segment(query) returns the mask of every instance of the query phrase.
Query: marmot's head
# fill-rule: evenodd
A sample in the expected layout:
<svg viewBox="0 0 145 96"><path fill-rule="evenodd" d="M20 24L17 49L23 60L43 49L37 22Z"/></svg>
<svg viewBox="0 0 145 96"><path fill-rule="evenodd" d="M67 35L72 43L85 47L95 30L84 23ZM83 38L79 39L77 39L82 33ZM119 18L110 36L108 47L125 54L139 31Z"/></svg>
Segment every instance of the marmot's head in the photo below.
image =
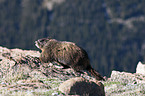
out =
<svg viewBox="0 0 145 96"><path fill-rule="evenodd" d="M43 48L50 39L51 38L44 38L40 39L39 38L36 42L35 40L35 46L40 49L42 50Z"/></svg>

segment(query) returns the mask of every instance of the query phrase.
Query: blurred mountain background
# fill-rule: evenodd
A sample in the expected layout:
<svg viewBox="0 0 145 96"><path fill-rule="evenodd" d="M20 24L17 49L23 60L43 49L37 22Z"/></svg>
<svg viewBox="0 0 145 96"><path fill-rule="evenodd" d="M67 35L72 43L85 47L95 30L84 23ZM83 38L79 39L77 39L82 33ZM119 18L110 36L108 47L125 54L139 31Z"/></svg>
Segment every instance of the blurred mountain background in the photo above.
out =
<svg viewBox="0 0 145 96"><path fill-rule="evenodd" d="M49 36L58 40L62 40L74 42L78 45L82 47L87 51L91 61L91 65L98 71L103 75L110 76L110 73L113 69L121 71L134 72L138 62L140 61L145 62L145 0L0 0L0 46L4 46L10 48L37 49L34 44L34 41L40 38L47 37Z"/></svg>

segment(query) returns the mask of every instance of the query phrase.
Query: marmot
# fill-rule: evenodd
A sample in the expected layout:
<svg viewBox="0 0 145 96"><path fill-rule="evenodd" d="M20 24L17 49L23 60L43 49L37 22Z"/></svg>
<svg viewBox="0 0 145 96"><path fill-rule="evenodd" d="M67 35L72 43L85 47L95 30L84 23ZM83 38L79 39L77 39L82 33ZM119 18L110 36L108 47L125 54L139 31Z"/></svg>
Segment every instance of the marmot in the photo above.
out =
<svg viewBox="0 0 145 96"><path fill-rule="evenodd" d="M72 42L62 41L58 41L55 39L45 38L41 38L43 39L40 39L36 41L35 40L35 45L40 49L42 50L40 57L39 57L41 61L42 62L46 63L55 61L62 65L65 68L72 68L76 71L80 72L82 70L86 70L98 80L104 80L104 78L97 72L91 67L87 52L82 48L78 46L74 43Z"/></svg>

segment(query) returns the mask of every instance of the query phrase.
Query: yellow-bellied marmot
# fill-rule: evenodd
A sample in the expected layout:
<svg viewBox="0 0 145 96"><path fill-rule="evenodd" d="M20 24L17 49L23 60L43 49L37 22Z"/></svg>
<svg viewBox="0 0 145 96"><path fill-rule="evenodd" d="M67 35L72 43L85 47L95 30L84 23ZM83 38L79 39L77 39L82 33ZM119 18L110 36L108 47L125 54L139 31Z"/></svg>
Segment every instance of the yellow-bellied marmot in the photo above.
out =
<svg viewBox="0 0 145 96"><path fill-rule="evenodd" d="M35 44L38 48L42 50L42 52L39 58L40 58L41 61L46 63L55 61L59 63L66 68L70 68L70 67L74 69L76 71L86 70L92 74L90 75L96 76L94 77L98 80L104 80L104 78L97 72L91 67L87 52L82 48L76 45L75 43L63 41L58 41L54 39L47 38L44 38L40 39L34 42L37 44Z"/></svg>

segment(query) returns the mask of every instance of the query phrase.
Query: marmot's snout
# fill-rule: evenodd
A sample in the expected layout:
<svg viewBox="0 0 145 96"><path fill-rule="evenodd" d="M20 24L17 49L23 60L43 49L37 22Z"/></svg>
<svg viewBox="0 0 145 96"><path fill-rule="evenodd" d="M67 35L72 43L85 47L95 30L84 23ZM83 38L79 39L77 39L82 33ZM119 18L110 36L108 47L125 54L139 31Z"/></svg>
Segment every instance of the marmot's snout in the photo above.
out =
<svg viewBox="0 0 145 96"><path fill-rule="evenodd" d="M43 47L47 42L46 38L41 38L43 39L40 39L36 41L35 42L35 46L38 48L43 48Z"/></svg>
<svg viewBox="0 0 145 96"><path fill-rule="evenodd" d="M35 41L35 46L38 48L40 48L38 44L38 41Z"/></svg>
<svg viewBox="0 0 145 96"><path fill-rule="evenodd" d="M35 46L40 49L42 48L44 44L42 44L44 43L39 40L38 40L36 41L35 42Z"/></svg>

